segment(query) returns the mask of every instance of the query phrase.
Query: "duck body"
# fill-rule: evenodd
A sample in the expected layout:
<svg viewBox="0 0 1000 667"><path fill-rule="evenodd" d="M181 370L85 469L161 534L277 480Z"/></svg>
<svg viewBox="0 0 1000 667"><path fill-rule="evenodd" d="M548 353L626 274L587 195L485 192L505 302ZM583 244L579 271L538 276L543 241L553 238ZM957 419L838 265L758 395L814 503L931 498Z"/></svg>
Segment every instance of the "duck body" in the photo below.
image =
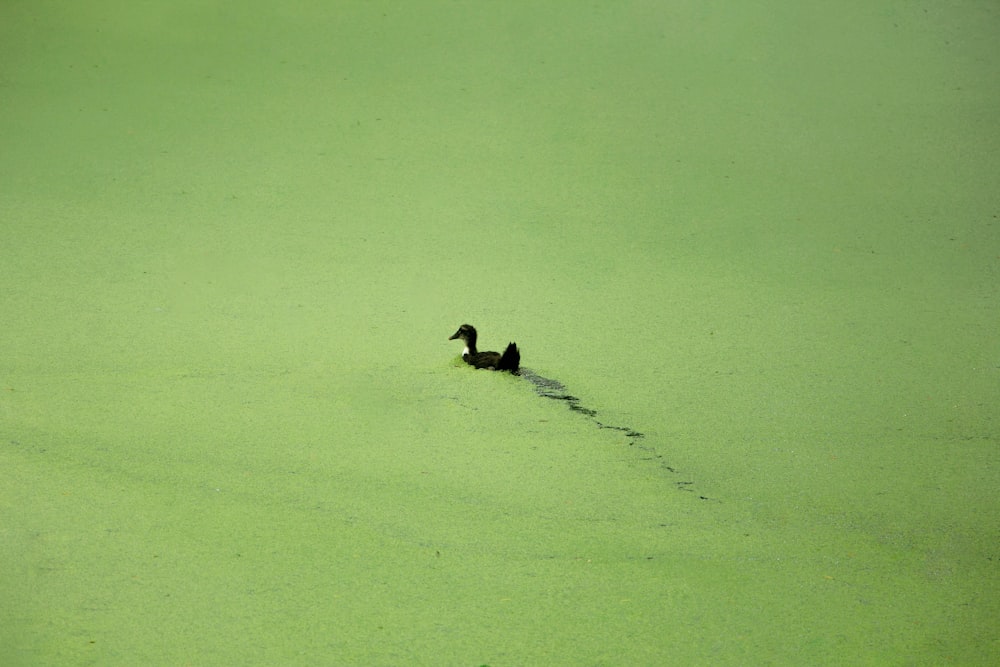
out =
<svg viewBox="0 0 1000 667"><path fill-rule="evenodd" d="M511 342L502 354L494 351L478 351L476 346L477 338L477 331L472 325L463 324L448 340L461 339L465 345L462 356L463 360L470 365L478 369L506 371L517 374L519 368L520 354L516 344Z"/></svg>

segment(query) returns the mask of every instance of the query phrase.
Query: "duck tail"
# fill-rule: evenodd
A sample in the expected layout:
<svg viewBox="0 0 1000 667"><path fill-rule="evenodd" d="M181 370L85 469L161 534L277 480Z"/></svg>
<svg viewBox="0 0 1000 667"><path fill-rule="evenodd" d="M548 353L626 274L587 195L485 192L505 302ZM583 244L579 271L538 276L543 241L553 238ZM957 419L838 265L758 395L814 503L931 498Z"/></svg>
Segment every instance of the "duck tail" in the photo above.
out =
<svg viewBox="0 0 1000 667"><path fill-rule="evenodd" d="M497 370L507 371L517 375L519 368L520 354L516 344L511 342L503 353L500 360L497 365Z"/></svg>

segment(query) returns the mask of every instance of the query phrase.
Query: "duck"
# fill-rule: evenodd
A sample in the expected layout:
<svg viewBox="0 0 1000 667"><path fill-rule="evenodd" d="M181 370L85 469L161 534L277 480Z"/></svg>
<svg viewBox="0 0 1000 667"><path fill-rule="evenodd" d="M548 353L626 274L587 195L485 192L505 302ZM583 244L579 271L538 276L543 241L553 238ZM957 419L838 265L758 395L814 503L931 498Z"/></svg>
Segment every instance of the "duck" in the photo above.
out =
<svg viewBox="0 0 1000 667"><path fill-rule="evenodd" d="M464 361L475 368L502 371L507 371L517 375L519 369L520 355L516 343L510 342L503 353L488 351L479 352L476 347L477 337L477 330L471 324L462 324L449 340L461 339L465 345L462 355Z"/></svg>

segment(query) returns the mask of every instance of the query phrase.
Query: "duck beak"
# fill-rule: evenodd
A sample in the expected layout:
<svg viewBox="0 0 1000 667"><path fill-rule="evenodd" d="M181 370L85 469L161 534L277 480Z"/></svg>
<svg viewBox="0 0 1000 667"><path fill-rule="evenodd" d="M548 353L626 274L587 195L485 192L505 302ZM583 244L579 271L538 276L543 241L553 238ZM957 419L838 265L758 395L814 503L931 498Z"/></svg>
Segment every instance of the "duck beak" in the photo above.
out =
<svg viewBox="0 0 1000 667"><path fill-rule="evenodd" d="M450 336L448 340L452 340L460 338L461 330L460 328L459 330L455 332L456 333L451 336Z"/></svg>

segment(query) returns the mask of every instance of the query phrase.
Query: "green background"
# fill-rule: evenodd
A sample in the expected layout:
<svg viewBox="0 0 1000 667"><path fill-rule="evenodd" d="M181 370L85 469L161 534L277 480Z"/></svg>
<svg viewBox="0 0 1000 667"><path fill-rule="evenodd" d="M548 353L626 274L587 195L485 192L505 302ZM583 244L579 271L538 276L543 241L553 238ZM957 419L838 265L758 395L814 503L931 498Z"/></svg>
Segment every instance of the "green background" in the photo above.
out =
<svg viewBox="0 0 1000 667"><path fill-rule="evenodd" d="M4 2L0 9L0 655L3 665L492 665L993 665L1000 662L1000 519L997 408L1000 403L1000 9L987 1L769 2L103 2ZM465 368L449 335L464 321L479 327L482 350L519 342L525 366L561 382L602 420L645 433L637 442L537 394L525 379Z"/></svg>

